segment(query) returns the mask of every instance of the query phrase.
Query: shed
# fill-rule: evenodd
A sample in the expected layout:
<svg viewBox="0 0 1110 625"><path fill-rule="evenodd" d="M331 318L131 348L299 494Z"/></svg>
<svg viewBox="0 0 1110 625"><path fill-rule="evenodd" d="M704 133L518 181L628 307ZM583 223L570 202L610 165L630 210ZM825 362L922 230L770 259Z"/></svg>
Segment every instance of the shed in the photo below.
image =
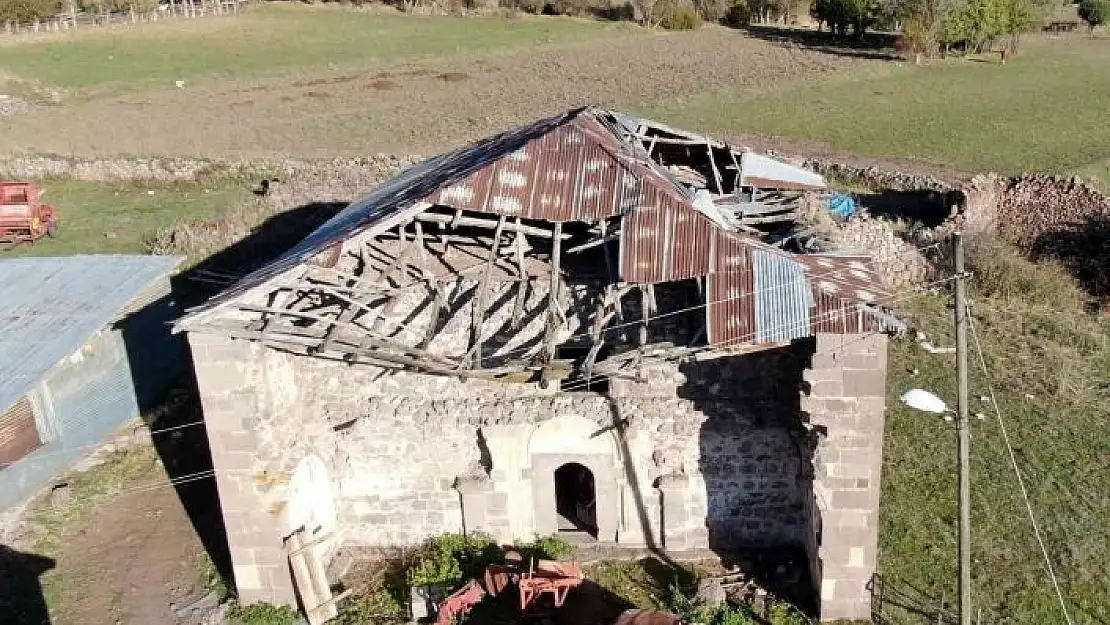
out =
<svg viewBox="0 0 1110 625"><path fill-rule="evenodd" d="M0 511L26 498L97 446L111 432L158 400L184 363L183 343L168 332L167 323L174 318L176 307L172 299L169 278L182 257L123 255L82 255L65 257L0 259Z"/></svg>

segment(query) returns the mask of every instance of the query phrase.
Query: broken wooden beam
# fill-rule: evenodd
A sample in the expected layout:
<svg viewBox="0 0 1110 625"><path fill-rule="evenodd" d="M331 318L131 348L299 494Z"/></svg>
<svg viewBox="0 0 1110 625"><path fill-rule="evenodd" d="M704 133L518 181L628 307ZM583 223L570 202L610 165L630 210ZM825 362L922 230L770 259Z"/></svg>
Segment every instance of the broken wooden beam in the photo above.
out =
<svg viewBox="0 0 1110 625"><path fill-rule="evenodd" d="M469 217L445 215L437 213L424 213L417 216L416 219L425 222L449 224L453 227L466 226L476 227L497 228L498 220ZM513 223L502 227L506 230L539 237L552 238L553 232L537 227Z"/></svg>
<svg viewBox="0 0 1110 625"><path fill-rule="evenodd" d="M550 280L548 298L548 308L544 339L544 359L547 363L553 360L556 352L555 340L556 336L556 317L559 304L559 295L561 276L560 266L561 258L562 222L556 222L554 228L553 244L551 258Z"/></svg>

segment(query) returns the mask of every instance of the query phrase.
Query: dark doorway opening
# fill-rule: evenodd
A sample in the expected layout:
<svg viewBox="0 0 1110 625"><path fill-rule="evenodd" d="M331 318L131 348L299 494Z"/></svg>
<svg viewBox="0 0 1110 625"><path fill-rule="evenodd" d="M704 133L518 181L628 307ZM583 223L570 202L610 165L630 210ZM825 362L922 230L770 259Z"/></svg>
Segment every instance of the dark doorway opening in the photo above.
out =
<svg viewBox="0 0 1110 625"><path fill-rule="evenodd" d="M559 532L576 532L585 533L596 539L598 533L596 518L596 491L594 477L589 469L579 463L568 463L556 470L554 475L556 506Z"/></svg>

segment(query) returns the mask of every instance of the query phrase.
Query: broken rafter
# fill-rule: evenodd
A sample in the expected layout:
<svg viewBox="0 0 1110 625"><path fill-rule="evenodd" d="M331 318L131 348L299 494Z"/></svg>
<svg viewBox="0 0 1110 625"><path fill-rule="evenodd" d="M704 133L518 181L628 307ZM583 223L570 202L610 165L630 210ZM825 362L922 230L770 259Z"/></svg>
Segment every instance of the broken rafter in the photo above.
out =
<svg viewBox="0 0 1110 625"><path fill-rule="evenodd" d="M611 283L600 296L591 331L591 347L585 360L583 368L588 382L592 377L593 367L599 352L604 343L603 338L604 328L616 313L613 303L614 298L618 297L619 286ZM610 307L615 310L610 311Z"/></svg>
<svg viewBox="0 0 1110 625"><path fill-rule="evenodd" d="M327 351L331 348L331 344L340 331L340 328L352 322L360 309L356 306L348 304L346 308L341 312L337 318L337 322L330 327L320 347L320 351ZM364 245L359 245L359 252L358 256L363 268L367 267L369 263L369 259ZM359 279L355 277L348 286L357 288Z"/></svg>
<svg viewBox="0 0 1110 625"><path fill-rule="evenodd" d="M320 315L305 311L281 310L262 306L240 305L241 310L265 313L273 313L278 315L305 318L330 326L338 325L346 329L353 329L355 333L361 335L357 343L380 350L388 350L382 353L377 353L377 357L383 357L391 350L399 351L407 357L414 357L427 360L439 366L452 367L456 365L455 361L419 348L409 346L386 337L367 334L366 330L360 326L349 322L343 322ZM311 351L322 351L329 331L325 331L316 345L308 345ZM350 339L344 338L337 334L332 337L329 347L340 342L350 343ZM280 333L291 333L289 328L281 328ZM275 328L271 331L272 336L279 333L279 329ZM297 336L306 336L303 332Z"/></svg>
<svg viewBox="0 0 1110 625"><path fill-rule="evenodd" d="M518 329L522 318L528 290L528 283L526 279L525 256L525 234L518 229L522 222L518 216L515 224L518 228L514 235L514 249L517 271L518 282L512 317L512 326L514 330Z"/></svg>
<svg viewBox="0 0 1110 625"><path fill-rule="evenodd" d="M489 284L492 278L493 268L498 257L501 237L508 218L502 215L498 220L483 277L479 285L472 316L471 339L471 346L470 351L473 356L475 368L482 368L482 327L485 321Z"/></svg>
<svg viewBox="0 0 1110 625"><path fill-rule="evenodd" d="M416 244L419 249L419 268L424 277L432 298L429 322L423 339L420 344L421 348L426 348L430 343L440 323L442 312L448 307L443 295L439 288L438 280L431 268L428 259L428 252L421 223L417 220L414 224L416 236Z"/></svg>
<svg viewBox="0 0 1110 625"><path fill-rule="evenodd" d="M423 213L415 218L420 221L444 224L449 224L455 228L462 226L494 228L498 227L500 220L485 219L470 217L463 217L460 210L455 216L436 213ZM538 227L523 225L518 223L503 224L501 227L505 230L539 237L552 238L553 232Z"/></svg>
<svg viewBox="0 0 1110 625"><path fill-rule="evenodd" d="M548 298L548 308L544 339L544 360L549 363L554 359L556 348L555 342L556 334L556 317L559 306L560 275L562 228L562 222L556 222L554 228L553 246L551 256L551 268Z"/></svg>
<svg viewBox="0 0 1110 625"><path fill-rule="evenodd" d="M581 252L607 243L620 238L620 233L618 232L608 234L604 234L598 238L576 246L567 249L566 254L576 254Z"/></svg>
<svg viewBox="0 0 1110 625"><path fill-rule="evenodd" d="M714 159L712 146L707 145L707 150L710 166L712 170L717 187L717 192L720 194L725 194L722 179L722 177Z"/></svg>

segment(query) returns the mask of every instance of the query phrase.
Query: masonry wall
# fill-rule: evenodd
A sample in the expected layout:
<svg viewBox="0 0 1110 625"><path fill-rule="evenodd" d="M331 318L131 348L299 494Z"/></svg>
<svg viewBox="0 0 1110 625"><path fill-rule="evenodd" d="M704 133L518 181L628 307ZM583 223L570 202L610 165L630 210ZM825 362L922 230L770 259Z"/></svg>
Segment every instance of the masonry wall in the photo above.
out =
<svg viewBox="0 0 1110 625"><path fill-rule="evenodd" d="M811 534L810 550L815 580L819 580L820 609L822 620L870 618L870 593L867 587L876 567L886 386L887 338L881 335L818 335L811 368L805 374L810 390L801 403L817 436L814 478L810 505L815 532Z"/></svg>
<svg viewBox="0 0 1110 625"><path fill-rule="evenodd" d="M545 391L532 384L512 384L383 371L373 367L290 355L249 342L191 333L192 346L239 590L244 600L288 602L292 597L280 542L306 515L292 476L306 457L318 458L326 472L335 514L313 524L334 525L334 544L405 545L445 531L486 531L507 542L554 531L553 470L565 462L580 462L593 470L597 484L599 540L620 544L660 546L675 551L806 544L810 523L805 511L812 465L802 435L797 393L810 347L687 363L659 362L644 369L647 385L613 380L608 397L594 393Z"/></svg>

